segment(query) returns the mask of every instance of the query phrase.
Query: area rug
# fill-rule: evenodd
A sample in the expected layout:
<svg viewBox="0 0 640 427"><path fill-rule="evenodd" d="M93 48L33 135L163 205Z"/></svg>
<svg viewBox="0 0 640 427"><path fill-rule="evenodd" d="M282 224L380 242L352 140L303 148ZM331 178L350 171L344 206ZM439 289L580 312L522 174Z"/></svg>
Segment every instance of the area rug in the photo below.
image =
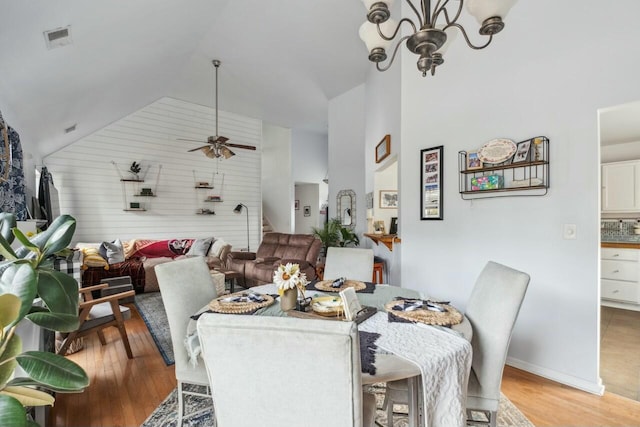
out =
<svg viewBox="0 0 640 427"><path fill-rule="evenodd" d="M166 312L162 300L160 292L141 293L135 296L135 304L137 309L145 323L158 349L167 365L173 365L175 362L170 332Z"/></svg>
<svg viewBox="0 0 640 427"><path fill-rule="evenodd" d="M176 427L177 409L177 391L175 388L153 413L144 422L140 427ZM393 426L388 426L386 412L382 407L385 389L383 384L377 384L372 386L366 386L367 391L375 393L378 408L376 420L376 424L381 427L407 427L408 423L406 406L396 404L395 409ZM502 394L498 413L497 426L502 427L535 427L506 397ZM215 427L212 409L190 418L185 418L182 426L195 427ZM185 400L186 414L192 413L203 407L211 404L209 398L187 395ZM191 390L204 392L204 388L200 386L189 386Z"/></svg>

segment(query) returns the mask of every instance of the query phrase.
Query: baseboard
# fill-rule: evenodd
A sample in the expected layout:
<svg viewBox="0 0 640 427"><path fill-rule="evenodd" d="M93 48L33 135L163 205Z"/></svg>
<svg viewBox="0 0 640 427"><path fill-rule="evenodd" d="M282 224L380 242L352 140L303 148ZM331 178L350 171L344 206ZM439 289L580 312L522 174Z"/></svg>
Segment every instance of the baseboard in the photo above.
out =
<svg viewBox="0 0 640 427"><path fill-rule="evenodd" d="M590 382L563 373L526 362L508 356L506 363L508 365L531 373L566 385L584 391L601 396L604 392L604 386L600 378L597 383Z"/></svg>

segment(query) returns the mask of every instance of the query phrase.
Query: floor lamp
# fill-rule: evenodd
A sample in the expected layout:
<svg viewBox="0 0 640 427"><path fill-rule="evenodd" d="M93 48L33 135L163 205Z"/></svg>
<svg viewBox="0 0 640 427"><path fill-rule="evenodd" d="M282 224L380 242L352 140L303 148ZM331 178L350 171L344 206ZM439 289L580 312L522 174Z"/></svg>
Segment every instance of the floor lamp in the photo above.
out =
<svg viewBox="0 0 640 427"><path fill-rule="evenodd" d="M247 226L247 251L250 252L249 235L249 218L248 207L241 203L234 208L233 212L237 214L241 213L243 207L244 207L246 212Z"/></svg>

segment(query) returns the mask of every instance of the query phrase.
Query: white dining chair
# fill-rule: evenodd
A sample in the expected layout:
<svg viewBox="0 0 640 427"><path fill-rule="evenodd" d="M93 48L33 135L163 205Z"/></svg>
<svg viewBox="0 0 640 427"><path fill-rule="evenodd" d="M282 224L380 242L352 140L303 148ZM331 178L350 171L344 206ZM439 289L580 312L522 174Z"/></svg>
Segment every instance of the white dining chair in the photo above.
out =
<svg viewBox="0 0 640 427"><path fill-rule="evenodd" d="M203 314L196 325L213 393L216 418L219 426L248 427L271 427L294 426L317 427L374 427L375 409L374 395L362 392L358 326L353 322L340 322L324 320L261 316L215 314Z"/></svg>
<svg viewBox="0 0 640 427"><path fill-rule="evenodd" d="M206 263L203 257L194 257L157 265L155 268L162 299L167 315L173 347L175 362L175 372L178 390L178 418L177 425L182 427L185 406L184 401L186 395L211 396L206 394L185 390L185 384L192 384L209 387L209 381L204 364L201 362L195 366L191 363L184 343L190 317L218 295ZM187 416L191 417L207 410L212 406L201 408Z"/></svg>
<svg viewBox="0 0 640 427"><path fill-rule="evenodd" d="M351 280L355 280L367 282L371 282L373 275L374 255L372 249L337 247L328 247L323 276L324 280L333 280L342 277Z"/></svg>
<svg viewBox="0 0 640 427"><path fill-rule="evenodd" d="M472 366L467 389L467 425L483 424L495 427L500 395L500 388L504 366L513 329L531 277L525 273L489 260L477 279L470 297L465 315L473 327L473 334L471 342L473 352ZM409 384L407 380L387 382L387 393L384 399L390 421L394 404L410 403ZM486 420L478 421L472 417L475 412L483 413Z"/></svg>

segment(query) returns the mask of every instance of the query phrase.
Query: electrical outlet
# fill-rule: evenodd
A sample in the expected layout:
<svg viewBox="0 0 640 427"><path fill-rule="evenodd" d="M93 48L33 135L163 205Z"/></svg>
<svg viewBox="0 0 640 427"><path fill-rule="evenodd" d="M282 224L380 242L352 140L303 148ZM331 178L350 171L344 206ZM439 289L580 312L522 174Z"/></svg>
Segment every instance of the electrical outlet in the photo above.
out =
<svg viewBox="0 0 640 427"><path fill-rule="evenodd" d="M575 224L564 224L563 227L563 239L568 240L573 240L577 238L577 225Z"/></svg>

